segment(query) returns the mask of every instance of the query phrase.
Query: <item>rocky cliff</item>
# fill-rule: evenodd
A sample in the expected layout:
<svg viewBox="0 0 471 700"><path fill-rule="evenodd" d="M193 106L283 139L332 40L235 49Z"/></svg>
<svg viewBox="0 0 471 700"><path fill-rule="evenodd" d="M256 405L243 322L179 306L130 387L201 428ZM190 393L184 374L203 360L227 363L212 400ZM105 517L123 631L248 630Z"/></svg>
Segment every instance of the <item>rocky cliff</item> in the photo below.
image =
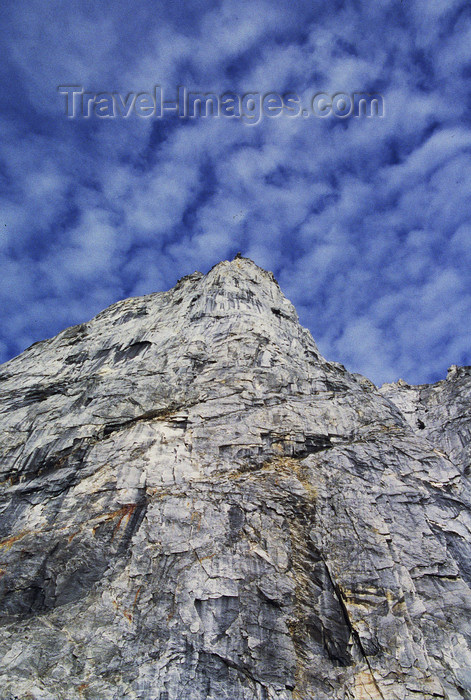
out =
<svg viewBox="0 0 471 700"><path fill-rule="evenodd" d="M471 374L469 368L452 369L446 381L430 386L387 385L380 391L366 379L324 359L271 275L244 258L184 278L171 291L118 302L90 321L33 346L0 368L1 473L0 566L0 697L50 700L138 698L144 700L273 700L471 698L471 529L469 474Z"/></svg>

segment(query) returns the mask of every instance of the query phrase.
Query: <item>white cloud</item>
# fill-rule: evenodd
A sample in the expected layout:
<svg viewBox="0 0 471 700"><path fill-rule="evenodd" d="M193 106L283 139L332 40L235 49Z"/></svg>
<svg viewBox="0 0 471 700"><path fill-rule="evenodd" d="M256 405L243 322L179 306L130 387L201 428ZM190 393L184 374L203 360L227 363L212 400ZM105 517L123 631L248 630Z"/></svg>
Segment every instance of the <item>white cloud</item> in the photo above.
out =
<svg viewBox="0 0 471 700"><path fill-rule="evenodd" d="M139 294L170 286L181 274L204 269L239 249L274 271L325 354L380 381L402 375L415 382L444 372L448 363L468 360L471 310L469 277L470 243L471 133L465 123L470 26L461 1L355 4L296 3L256 0L188 5L144 3L131 7L127 0L117 0L111 12L96 4L87 17L83 3L72 1L65 11L58 1L47 6L34 0L26 8L10 4L5 54L19 88L10 99L11 116L1 118L0 175L4 182L0 221L2 354L88 317L124 294ZM352 91L379 89L386 99L384 119L267 119L252 127L222 118L175 124L164 120L67 121L56 85L75 80L92 90L148 90L157 82L172 90L183 80L191 90L294 90L308 100L313 90Z"/></svg>

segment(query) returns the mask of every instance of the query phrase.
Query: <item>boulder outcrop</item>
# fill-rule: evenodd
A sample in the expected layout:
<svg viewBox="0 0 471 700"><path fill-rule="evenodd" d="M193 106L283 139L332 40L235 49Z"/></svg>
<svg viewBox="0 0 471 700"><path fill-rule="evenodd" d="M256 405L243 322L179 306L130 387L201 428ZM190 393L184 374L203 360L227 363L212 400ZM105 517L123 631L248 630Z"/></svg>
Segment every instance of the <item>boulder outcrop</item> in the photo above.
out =
<svg viewBox="0 0 471 700"><path fill-rule="evenodd" d="M0 697L51 700L135 698L145 700L360 700L461 699L471 697L471 497L469 481L471 369L453 367L447 379L431 386L385 385L379 390L369 381L324 358L272 276L246 258L220 263L207 274L190 274L169 291L117 302L90 321L36 344L0 368L1 475L0 530Z"/></svg>

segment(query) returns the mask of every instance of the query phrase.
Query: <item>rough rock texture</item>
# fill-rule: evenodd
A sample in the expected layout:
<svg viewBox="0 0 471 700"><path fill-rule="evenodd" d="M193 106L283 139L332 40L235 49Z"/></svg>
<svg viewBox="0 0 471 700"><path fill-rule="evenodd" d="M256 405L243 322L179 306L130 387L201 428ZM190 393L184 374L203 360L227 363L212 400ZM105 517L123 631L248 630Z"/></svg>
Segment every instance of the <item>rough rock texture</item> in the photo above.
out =
<svg viewBox="0 0 471 700"><path fill-rule="evenodd" d="M118 302L90 321L37 344L0 368L1 473L0 566L0 698L53 699L233 700L471 698L471 583L469 458L471 378L469 368L453 369L448 379L433 386L387 385L379 392L371 382L323 359L273 278L247 259L236 259L182 279L172 291Z"/></svg>

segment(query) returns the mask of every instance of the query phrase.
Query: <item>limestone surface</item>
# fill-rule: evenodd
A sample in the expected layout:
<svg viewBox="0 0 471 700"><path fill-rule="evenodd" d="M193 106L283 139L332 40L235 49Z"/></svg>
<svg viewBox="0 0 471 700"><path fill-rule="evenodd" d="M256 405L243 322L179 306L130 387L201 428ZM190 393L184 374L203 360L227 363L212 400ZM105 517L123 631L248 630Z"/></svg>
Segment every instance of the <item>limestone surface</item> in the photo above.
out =
<svg viewBox="0 0 471 700"><path fill-rule="evenodd" d="M0 697L42 700L397 700L471 697L471 659L470 368L451 368L447 379L432 386L385 385L379 391L370 381L324 359L271 274L240 257L182 279L171 291L117 302L90 321L35 345L0 367L1 481L0 528Z"/></svg>

